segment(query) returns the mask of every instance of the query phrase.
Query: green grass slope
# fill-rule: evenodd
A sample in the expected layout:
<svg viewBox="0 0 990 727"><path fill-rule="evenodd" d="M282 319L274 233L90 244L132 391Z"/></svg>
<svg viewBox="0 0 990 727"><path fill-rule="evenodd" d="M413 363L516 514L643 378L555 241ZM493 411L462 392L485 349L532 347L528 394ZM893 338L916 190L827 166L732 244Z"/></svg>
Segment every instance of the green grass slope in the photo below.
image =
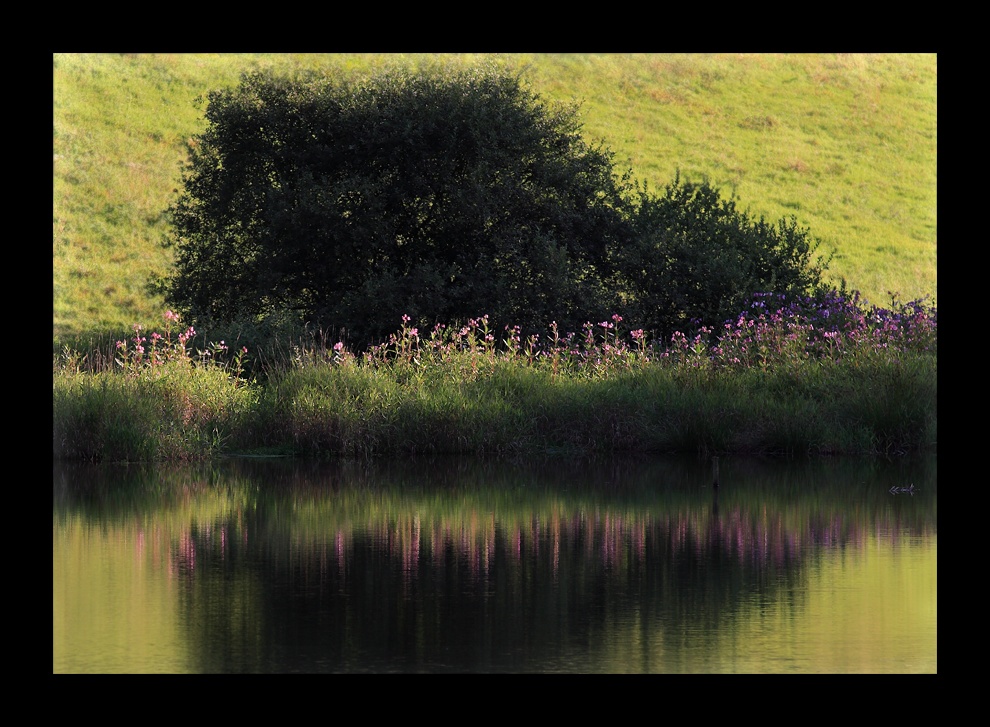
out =
<svg viewBox="0 0 990 727"><path fill-rule="evenodd" d="M792 215L836 254L830 271L877 303L886 303L888 290L907 298L937 294L937 56L933 54L510 54L496 57L520 71L538 92L553 100L581 102L586 138L602 141L616 153L617 166L654 187L663 186L677 174L696 181L706 178L755 214L774 220ZM53 326L55 339L128 329L133 323L158 324L164 303L145 291L149 275L168 271L170 256L159 244L167 229L163 213L179 183L186 140L203 129L202 107L195 100L212 89L236 83L242 71L262 68L291 69L334 65L359 71L390 62L425 63L431 57L384 55L144 54L54 54L53 59ZM457 55L447 59L469 64L491 56Z"/></svg>

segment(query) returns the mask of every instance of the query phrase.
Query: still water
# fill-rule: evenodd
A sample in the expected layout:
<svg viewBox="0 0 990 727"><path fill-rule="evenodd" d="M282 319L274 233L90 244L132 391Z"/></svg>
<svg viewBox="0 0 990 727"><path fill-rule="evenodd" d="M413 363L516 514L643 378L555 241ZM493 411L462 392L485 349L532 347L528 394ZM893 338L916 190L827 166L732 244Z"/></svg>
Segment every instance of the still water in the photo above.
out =
<svg viewBox="0 0 990 727"><path fill-rule="evenodd" d="M720 459L716 489L711 460L692 457L501 461L461 458L332 463L237 459L193 466L53 465L53 673L554 673L937 673L937 457L886 459Z"/></svg>

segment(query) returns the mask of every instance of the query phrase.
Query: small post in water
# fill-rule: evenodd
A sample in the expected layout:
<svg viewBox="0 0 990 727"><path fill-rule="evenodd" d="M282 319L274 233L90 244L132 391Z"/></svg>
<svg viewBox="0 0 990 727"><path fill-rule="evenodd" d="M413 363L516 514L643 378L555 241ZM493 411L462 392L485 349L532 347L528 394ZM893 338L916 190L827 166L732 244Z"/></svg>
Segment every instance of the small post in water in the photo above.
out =
<svg viewBox="0 0 990 727"><path fill-rule="evenodd" d="M719 487L719 460L718 456L713 456L712 459L713 485L714 489Z"/></svg>

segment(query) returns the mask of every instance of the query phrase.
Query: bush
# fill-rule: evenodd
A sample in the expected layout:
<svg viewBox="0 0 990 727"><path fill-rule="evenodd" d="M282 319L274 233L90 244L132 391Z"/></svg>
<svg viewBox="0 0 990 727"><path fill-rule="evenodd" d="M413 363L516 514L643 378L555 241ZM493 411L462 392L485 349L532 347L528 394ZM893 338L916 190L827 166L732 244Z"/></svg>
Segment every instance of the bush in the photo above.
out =
<svg viewBox="0 0 990 727"><path fill-rule="evenodd" d="M736 208L734 199L725 199L708 183L683 182L678 175L659 195L642 186L630 218L635 228L630 244L617 250L614 260L618 289L625 291L625 317L667 338L676 331L688 332L702 326L715 327L738 316L756 293L774 293L782 302L826 293L822 280L829 261L815 255L820 244L793 220L784 219L773 225Z"/></svg>
<svg viewBox="0 0 990 727"><path fill-rule="evenodd" d="M614 176L611 151L583 142L575 108L547 104L504 70L491 66L469 70L388 71L363 80L329 75L292 79L263 74L246 75L237 88L210 93L206 113L208 128L192 144L182 192L170 211L177 254L174 274L161 286L168 300L196 320L226 321L292 309L306 322L347 331L352 343L380 340L395 329L398 316L406 313L419 325L462 320L488 312L494 323L540 327L553 318L572 327L605 314L611 300L602 275L609 251L626 239L624 180Z"/></svg>

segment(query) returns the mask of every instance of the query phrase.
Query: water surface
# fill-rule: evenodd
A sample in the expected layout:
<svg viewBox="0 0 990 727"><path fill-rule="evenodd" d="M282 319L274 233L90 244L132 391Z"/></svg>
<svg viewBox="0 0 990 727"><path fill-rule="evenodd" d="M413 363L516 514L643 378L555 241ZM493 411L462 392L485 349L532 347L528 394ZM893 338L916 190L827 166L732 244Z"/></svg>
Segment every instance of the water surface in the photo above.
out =
<svg viewBox="0 0 990 727"><path fill-rule="evenodd" d="M710 459L668 458L490 461L473 458L327 463L280 460L226 460L203 466L54 465L53 483L53 673L605 672L628 673L937 673L937 478L935 457L893 459L721 459L716 489Z"/></svg>

